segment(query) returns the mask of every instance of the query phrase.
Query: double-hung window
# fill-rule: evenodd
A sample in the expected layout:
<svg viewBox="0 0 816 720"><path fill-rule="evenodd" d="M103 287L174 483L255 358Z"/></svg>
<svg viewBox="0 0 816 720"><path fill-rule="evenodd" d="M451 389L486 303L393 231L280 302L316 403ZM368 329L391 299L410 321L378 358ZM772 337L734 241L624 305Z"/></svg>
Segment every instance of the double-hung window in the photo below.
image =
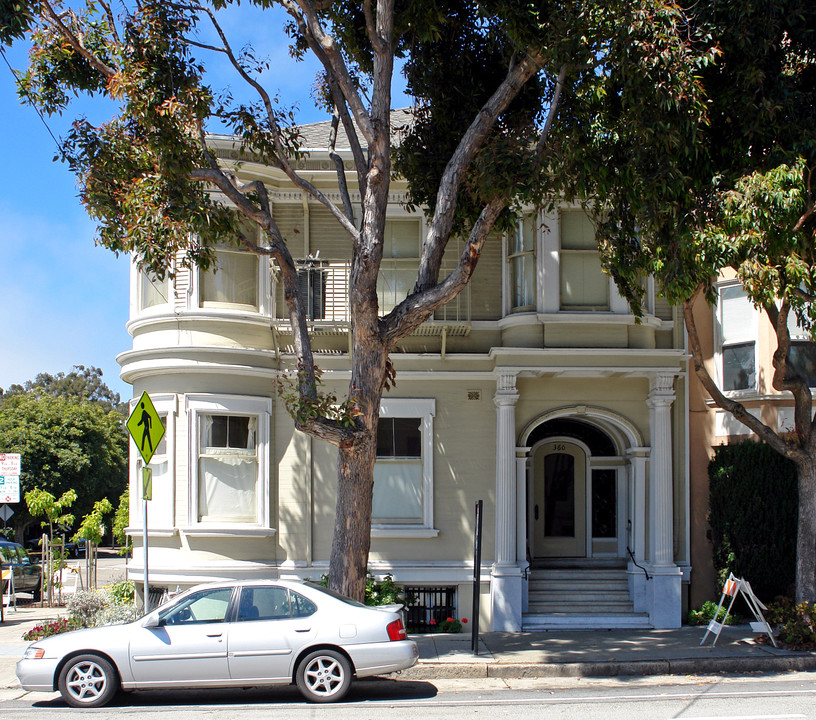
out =
<svg viewBox="0 0 816 720"><path fill-rule="evenodd" d="M514 232L508 236L507 258L508 268L508 277L510 292L511 312L535 311L536 307L536 224L534 214L523 218L518 221Z"/></svg>
<svg viewBox="0 0 816 720"><path fill-rule="evenodd" d="M718 307L720 335L721 379L723 391L735 391L752 390L756 388L756 341L757 327L756 310L741 285L731 284L719 287L719 303Z"/></svg>
<svg viewBox="0 0 816 720"><path fill-rule="evenodd" d="M240 309L259 310L259 256L247 251L228 249L217 249L214 267L201 273L200 307L216 307Z"/></svg>
<svg viewBox="0 0 816 720"><path fill-rule="evenodd" d="M191 520L194 524L269 527L268 457L270 402L262 398L187 396L191 428L197 440L192 502L194 514Z"/></svg>
<svg viewBox="0 0 816 720"><path fill-rule="evenodd" d="M400 534L400 530L414 530L435 536L433 528L433 419L435 412L435 401L431 399L390 399L383 401L377 433L377 457L374 469L374 487L372 517L375 535Z"/></svg>
<svg viewBox="0 0 816 720"><path fill-rule="evenodd" d="M607 311L610 307L609 278L603 271L597 244L594 225L588 215L582 209L570 209L560 211L560 305L562 310L583 311Z"/></svg>
<svg viewBox="0 0 816 720"><path fill-rule="evenodd" d="M166 305L170 302L170 280L167 274L160 280L152 273L144 269L138 270L138 286L137 290L138 304L139 311L146 311Z"/></svg>
<svg viewBox="0 0 816 720"><path fill-rule="evenodd" d="M811 339L810 333L799 325L795 312L791 310L788 316L788 325L791 341L788 357L788 363L796 372L812 388L816 387L816 344Z"/></svg>
<svg viewBox="0 0 816 720"><path fill-rule="evenodd" d="M418 218L403 218L386 220L383 242L383 258L377 283L379 309L381 313L388 313L411 293L416 280L421 240L420 233L421 226Z"/></svg>

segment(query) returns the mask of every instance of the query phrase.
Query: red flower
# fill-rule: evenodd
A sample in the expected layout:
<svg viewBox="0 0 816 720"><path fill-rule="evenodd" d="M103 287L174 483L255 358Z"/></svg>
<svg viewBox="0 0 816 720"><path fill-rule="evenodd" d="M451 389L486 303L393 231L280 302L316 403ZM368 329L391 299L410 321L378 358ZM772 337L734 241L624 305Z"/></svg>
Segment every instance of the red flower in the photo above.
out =
<svg viewBox="0 0 816 720"><path fill-rule="evenodd" d="M435 619L431 619L429 624L431 625L435 625L436 624L436 620Z"/></svg>
<svg viewBox="0 0 816 720"><path fill-rule="evenodd" d="M468 622L467 618L462 618L461 622L465 624Z"/></svg>
<svg viewBox="0 0 816 720"><path fill-rule="evenodd" d="M448 617L446 621L449 622L454 622L454 618L450 617Z"/></svg>

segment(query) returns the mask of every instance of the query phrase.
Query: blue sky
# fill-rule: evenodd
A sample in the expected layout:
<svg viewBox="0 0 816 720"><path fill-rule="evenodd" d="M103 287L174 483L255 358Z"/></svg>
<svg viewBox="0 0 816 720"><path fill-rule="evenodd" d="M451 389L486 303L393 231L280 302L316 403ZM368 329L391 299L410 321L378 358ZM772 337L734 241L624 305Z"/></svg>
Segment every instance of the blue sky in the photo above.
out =
<svg viewBox="0 0 816 720"><path fill-rule="evenodd" d="M0 388L32 379L40 372L69 372L74 365L93 365L102 369L106 383L126 400L132 394L130 386L120 380L116 355L131 348L131 339L127 331L129 283L128 260L94 244L95 228L79 202L74 178L65 164L52 161L57 147L33 107L19 105L10 70L0 57L0 132L4 142L4 171L0 176L0 309ZM309 94L314 78L315 63L293 65L278 21L245 6L224 20L226 30L241 30L244 36L232 46L240 48L248 41L269 57L272 67L285 68L284 73L269 72L266 82L269 91L279 91L282 102L300 105L299 122L312 122L326 118L314 108ZM74 114L46 119L51 131L59 138L69 126ZM16 47L5 53L15 70L25 67L25 48ZM96 121L94 106L83 102L77 108ZM218 68L210 82L215 86L226 77Z"/></svg>

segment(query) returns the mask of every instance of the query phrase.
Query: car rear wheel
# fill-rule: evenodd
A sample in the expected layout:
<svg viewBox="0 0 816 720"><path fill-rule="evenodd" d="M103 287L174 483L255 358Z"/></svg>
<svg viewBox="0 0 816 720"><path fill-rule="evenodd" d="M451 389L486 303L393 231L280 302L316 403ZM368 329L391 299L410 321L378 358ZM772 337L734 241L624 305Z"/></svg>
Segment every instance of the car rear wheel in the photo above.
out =
<svg viewBox="0 0 816 720"><path fill-rule="evenodd" d="M78 656L67 662L60 672L58 683L59 691L66 703L74 707L99 707L108 703L116 693L119 687L119 681L117 673L109 661L97 655L89 654Z"/></svg>
<svg viewBox="0 0 816 720"><path fill-rule="evenodd" d="M350 664L346 657L338 652L326 649L315 651L305 656L298 666L296 674L297 685L300 691L307 700L311 702L321 703L338 701L344 697L348 691L352 680L352 673Z"/></svg>

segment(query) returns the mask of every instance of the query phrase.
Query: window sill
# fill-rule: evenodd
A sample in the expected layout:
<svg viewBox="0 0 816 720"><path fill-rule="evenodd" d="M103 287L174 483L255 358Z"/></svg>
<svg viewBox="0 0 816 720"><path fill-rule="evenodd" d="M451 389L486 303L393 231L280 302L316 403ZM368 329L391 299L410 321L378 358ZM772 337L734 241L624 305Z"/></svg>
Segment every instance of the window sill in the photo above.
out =
<svg viewBox="0 0 816 720"><path fill-rule="evenodd" d="M421 527L408 525L404 526L398 525L372 525L371 534L371 538L396 538L417 539L434 538L439 535L439 530L434 528Z"/></svg>
<svg viewBox="0 0 816 720"><path fill-rule="evenodd" d="M208 526L202 525L182 528L179 528L179 532L182 536L212 538L237 537L271 537L275 535L277 531L275 528L266 528L254 526L245 527L239 526Z"/></svg>

